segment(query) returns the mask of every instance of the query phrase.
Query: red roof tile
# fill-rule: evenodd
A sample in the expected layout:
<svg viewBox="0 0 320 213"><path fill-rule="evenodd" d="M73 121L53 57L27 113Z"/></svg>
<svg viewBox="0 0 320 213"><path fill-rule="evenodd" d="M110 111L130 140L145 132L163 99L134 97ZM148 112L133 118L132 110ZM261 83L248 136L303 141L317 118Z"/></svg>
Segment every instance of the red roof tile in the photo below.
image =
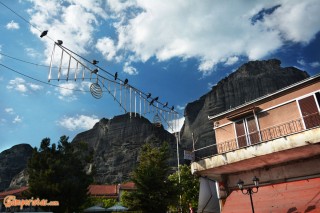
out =
<svg viewBox="0 0 320 213"><path fill-rule="evenodd" d="M92 196L108 196L117 195L117 185L90 185L89 188L89 194Z"/></svg>
<svg viewBox="0 0 320 213"><path fill-rule="evenodd" d="M15 189L7 191L0 192L0 199L2 199L8 195L17 195L29 189L28 188L28 187L25 186L18 189Z"/></svg>
<svg viewBox="0 0 320 213"><path fill-rule="evenodd" d="M135 185L134 182L128 182L126 183L120 184L120 189L125 189L130 190L131 189L135 189Z"/></svg>

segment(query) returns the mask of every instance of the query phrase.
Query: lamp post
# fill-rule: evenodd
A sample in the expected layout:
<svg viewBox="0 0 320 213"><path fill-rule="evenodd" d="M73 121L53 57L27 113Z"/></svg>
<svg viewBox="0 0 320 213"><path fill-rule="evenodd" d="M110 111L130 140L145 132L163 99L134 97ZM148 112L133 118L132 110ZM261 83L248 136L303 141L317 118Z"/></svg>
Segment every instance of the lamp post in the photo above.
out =
<svg viewBox="0 0 320 213"><path fill-rule="evenodd" d="M240 178L237 184L239 188L244 195L249 195L250 197L251 205L252 209L252 213L254 213L254 207L252 199L252 195L253 193L257 193L258 192L259 184L259 177L258 179L255 175L252 180L254 184L254 187L249 187L245 189L243 187L244 183Z"/></svg>

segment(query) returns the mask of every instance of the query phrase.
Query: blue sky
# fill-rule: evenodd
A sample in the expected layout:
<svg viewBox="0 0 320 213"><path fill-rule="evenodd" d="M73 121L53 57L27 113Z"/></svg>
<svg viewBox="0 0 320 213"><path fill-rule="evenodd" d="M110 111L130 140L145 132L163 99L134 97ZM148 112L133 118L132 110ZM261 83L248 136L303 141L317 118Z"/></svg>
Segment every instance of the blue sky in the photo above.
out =
<svg viewBox="0 0 320 213"><path fill-rule="evenodd" d="M312 76L320 72L320 2L316 0L267 0L255 1L239 0L235 1L157 0L153 1L145 0L122 1L118 0L95 1L87 0L40 0L18 1L0 0L0 31L0 152L18 143L27 143L38 147L42 138L49 137L56 143L61 135L67 135L72 139L77 133L90 129L102 117L110 118L125 112L109 93L104 92L101 99L92 98L88 88L94 81L78 79L74 82L74 77L66 82L64 74L59 82L51 79L50 83L61 87L56 87L46 84L54 41L62 40L64 46L86 59L90 61L94 59L99 61L98 66L113 75L109 75L100 70L99 76L112 79L117 71L120 80L128 79L130 85L146 93L151 93L153 98L158 96L160 103L169 102L168 107L175 106L176 111L180 113L179 122L174 122L175 129L183 124L183 111L186 104L196 100L209 91L211 87L242 64L250 60L264 60L276 57L282 61L282 66L294 66L306 71ZM119 90L120 85L110 82L111 91L117 85L116 93L118 100L121 92L121 102L127 102L129 98L125 99L123 90ZM58 68L62 50L56 46L52 66ZM68 65L67 54L64 54L62 66L65 75ZM70 69L73 77L77 60L72 59ZM136 112L140 113L139 106L139 92L136 97ZM40 39L40 33L48 29L48 35ZM155 113L149 113L145 116L152 121ZM58 69L54 67L52 75L57 78ZM82 59L78 59L91 69L93 65L87 63ZM163 116L171 119L170 113ZM131 100L134 106L134 95Z"/></svg>

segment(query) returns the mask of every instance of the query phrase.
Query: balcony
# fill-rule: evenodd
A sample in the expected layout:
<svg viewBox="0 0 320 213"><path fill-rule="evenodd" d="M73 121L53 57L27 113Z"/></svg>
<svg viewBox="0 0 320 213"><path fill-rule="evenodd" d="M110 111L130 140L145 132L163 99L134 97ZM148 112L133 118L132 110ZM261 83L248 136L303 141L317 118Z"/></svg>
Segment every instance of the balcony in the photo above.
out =
<svg viewBox="0 0 320 213"><path fill-rule="evenodd" d="M314 144L320 144L320 113L316 113L307 116L269 127L256 132L217 144L216 147L218 154L212 154L202 155L200 159L198 154L203 153L206 148L210 150L213 145L194 150L197 161L192 164L192 170L205 173L212 174L212 172L216 174L222 174L252 169L265 166L270 166L275 164L303 158L313 157L320 154L320 146L311 146Z"/></svg>
<svg viewBox="0 0 320 213"><path fill-rule="evenodd" d="M240 136L235 139L230 140L217 144L218 154L224 153L245 147L249 146L254 145L261 142L265 142L294 134L313 128L320 126L320 113L315 113L310 115L283 123L251 133L248 136L244 135ZM247 137L251 138L250 139L250 143L247 142Z"/></svg>

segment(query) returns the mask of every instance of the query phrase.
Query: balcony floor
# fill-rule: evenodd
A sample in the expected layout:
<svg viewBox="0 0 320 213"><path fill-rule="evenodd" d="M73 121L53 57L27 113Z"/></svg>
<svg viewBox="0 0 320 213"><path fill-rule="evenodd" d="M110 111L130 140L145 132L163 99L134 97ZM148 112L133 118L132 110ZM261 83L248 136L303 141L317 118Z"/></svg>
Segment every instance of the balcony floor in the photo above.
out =
<svg viewBox="0 0 320 213"><path fill-rule="evenodd" d="M215 179L219 179L220 175L233 173L255 169L274 165L315 156L320 155L320 128L315 128L306 131L281 138L247 147L230 152L221 154L192 163L191 166L192 172L203 176L207 176Z"/></svg>

